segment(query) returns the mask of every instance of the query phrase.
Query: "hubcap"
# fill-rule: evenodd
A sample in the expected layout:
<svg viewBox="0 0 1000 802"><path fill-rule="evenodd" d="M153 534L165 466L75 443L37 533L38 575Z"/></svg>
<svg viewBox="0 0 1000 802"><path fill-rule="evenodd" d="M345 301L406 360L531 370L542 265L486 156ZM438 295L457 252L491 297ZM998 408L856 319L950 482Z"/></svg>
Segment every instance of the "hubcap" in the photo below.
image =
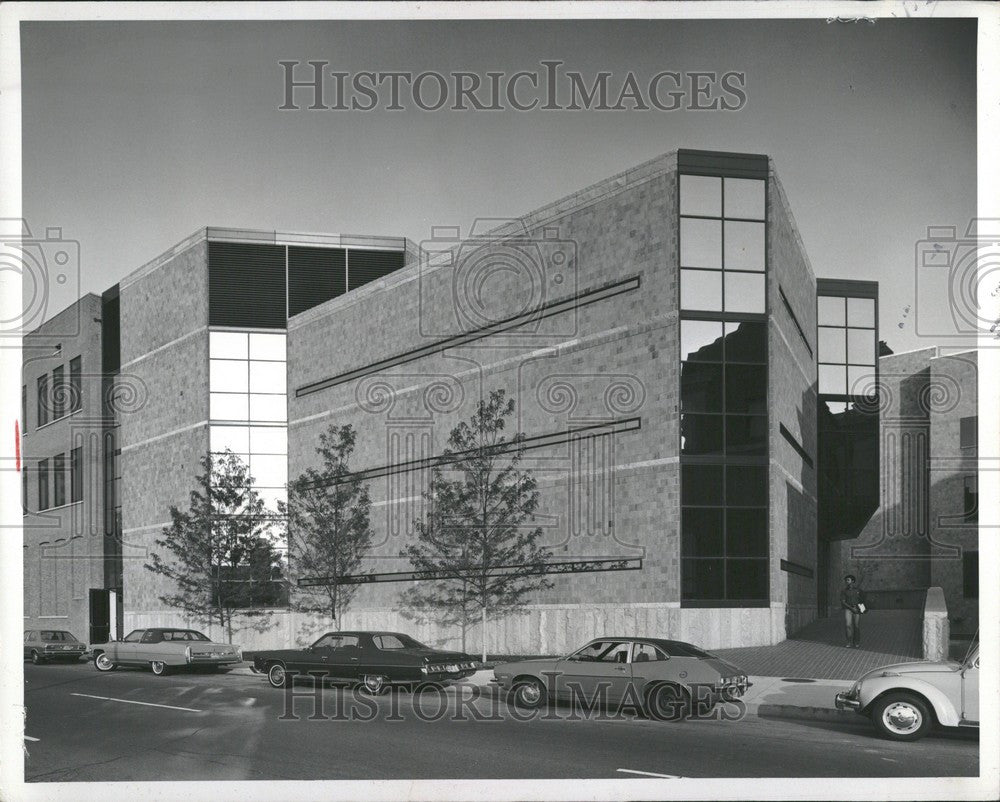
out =
<svg viewBox="0 0 1000 802"><path fill-rule="evenodd" d="M97 660L99 667L104 668L108 668L111 664L109 659L104 653L98 656Z"/></svg>
<svg viewBox="0 0 1000 802"><path fill-rule="evenodd" d="M383 678L379 676L375 676L367 675L364 680L365 687L372 693L377 693L382 688L383 682Z"/></svg>
<svg viewBox="0 0 1000 802"><path fill-rule="evenodd" d="M284 669L280 666L273 666L270 672L270 678L273 684L280 685L284 683L285 675Z"/></svg>
<svg viewBox="0 0 1000 802"><path fill-rule="evenodd" d="M152 669L154 673L159 674L163 672L164 666L163 662L155 662L155 660L152 664Z"/></svg>
<svg viewBox="0 0 1000 802"><path fill-rule="evenodd" d="M521 686L521 698L526 704L533 705L537 704L541 697L541 692L536 683L527 683Z"/></svg>
<svg viewBox="0 0 1000 802"><path fill-rule="evenodd" d="M897 702L888 706L883 713L883 720L890 729L902 734L906 734L917 730L921 724L921 712L908 703Z"/></svg>

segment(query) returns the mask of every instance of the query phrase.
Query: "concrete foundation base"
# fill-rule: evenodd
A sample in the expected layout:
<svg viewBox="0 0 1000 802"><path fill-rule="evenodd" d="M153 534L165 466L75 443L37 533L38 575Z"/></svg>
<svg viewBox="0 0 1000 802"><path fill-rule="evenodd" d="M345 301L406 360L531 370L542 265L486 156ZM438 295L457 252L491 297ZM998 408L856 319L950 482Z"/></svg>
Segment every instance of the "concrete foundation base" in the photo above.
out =
<svg viewBox="0 0 1000 802"><path fill-rule="evenodd" d="M786 636L786 608L782 605L760 608L684 608L670 604L611 605L534 605L515 615L487 622L486 649L489 654L519 654L552 655L568 653L594 637L642 635L687 641L707 649L768 645L781 642ZM285 610L274 611L268 619L248 619L234 622L233 642L248 650L308 645L326 631L352 629L402 631L427 644L444 648L462 648L461 627L443 627L435 622L419 622L394 609L349 610L340 622ZM125 630L157 626L195 627L214 639L225 640L225 634L218 625L203 625L175 611L125 612ZM477 621L466 632L465 647L473 655L482 651L482 631Z"/></svg>

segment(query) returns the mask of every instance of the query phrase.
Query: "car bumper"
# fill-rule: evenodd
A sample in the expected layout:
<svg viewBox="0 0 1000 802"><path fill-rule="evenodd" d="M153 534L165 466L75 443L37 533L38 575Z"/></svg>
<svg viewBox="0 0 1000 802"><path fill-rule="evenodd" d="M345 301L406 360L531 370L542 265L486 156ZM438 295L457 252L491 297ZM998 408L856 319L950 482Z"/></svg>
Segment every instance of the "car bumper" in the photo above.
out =
<svg viewBox="0 0 1000 802"><path fill-rule="evenodd" d="M835 697L835 707L839 710L850 710L856 712L860 712L861 702L847 693L838 693Z"/></svg>
<svg viewBox="0 0 1000 802"><path fill-rule="evenodd" d="M77 649L75 650L58 650L46 651L39 655L44 659L78 659L84 655L86 651Z"/></svg>
<svg viewBox="0 0 1000 802"><path fill-rule="evenodd" d="M207 655L192 655L187 664L192 666L199 665L207 665L214 666L236 664L242 662L238 655L209 656Z"/></svg>

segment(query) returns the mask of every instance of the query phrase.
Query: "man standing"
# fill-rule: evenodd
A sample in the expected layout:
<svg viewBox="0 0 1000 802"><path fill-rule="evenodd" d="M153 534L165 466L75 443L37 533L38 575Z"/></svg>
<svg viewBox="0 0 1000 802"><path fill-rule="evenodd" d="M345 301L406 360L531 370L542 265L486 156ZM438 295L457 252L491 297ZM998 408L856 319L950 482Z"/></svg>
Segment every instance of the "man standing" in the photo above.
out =
<svg viewBox="0 0 1000 802"><path fill-rule="evenodd" d="M860 643L861 630L860 626L861 616L866 609L864 593L856 584L856 577L850 574L844 577L844 586L841 592L841 601L844 611L847 648L858 648Z"/></svg>

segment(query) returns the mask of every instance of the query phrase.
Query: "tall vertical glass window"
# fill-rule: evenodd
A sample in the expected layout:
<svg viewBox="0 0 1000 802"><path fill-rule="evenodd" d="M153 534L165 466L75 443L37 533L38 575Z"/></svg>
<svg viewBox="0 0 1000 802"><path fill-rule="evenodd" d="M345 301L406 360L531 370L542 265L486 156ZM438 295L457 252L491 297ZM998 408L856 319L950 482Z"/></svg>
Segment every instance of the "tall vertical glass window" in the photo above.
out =
<svg viewBox="0 0 1000 802"><path fill-rule="evenodd" d="M286 336L284 332L210 331L210 448L212 452L232 451L247 462L254 486L269 510L277 515L277 502L287 500L287 441Z"/></svg>
<svg viewBox="0 0 1000 802"><path fill-rule="evenodd" d="M768 443L768 341L766 289L766 180L754 178L681 174L679 187L680 303L681 601L689 606L755 606L769 604Z"/></svg>

